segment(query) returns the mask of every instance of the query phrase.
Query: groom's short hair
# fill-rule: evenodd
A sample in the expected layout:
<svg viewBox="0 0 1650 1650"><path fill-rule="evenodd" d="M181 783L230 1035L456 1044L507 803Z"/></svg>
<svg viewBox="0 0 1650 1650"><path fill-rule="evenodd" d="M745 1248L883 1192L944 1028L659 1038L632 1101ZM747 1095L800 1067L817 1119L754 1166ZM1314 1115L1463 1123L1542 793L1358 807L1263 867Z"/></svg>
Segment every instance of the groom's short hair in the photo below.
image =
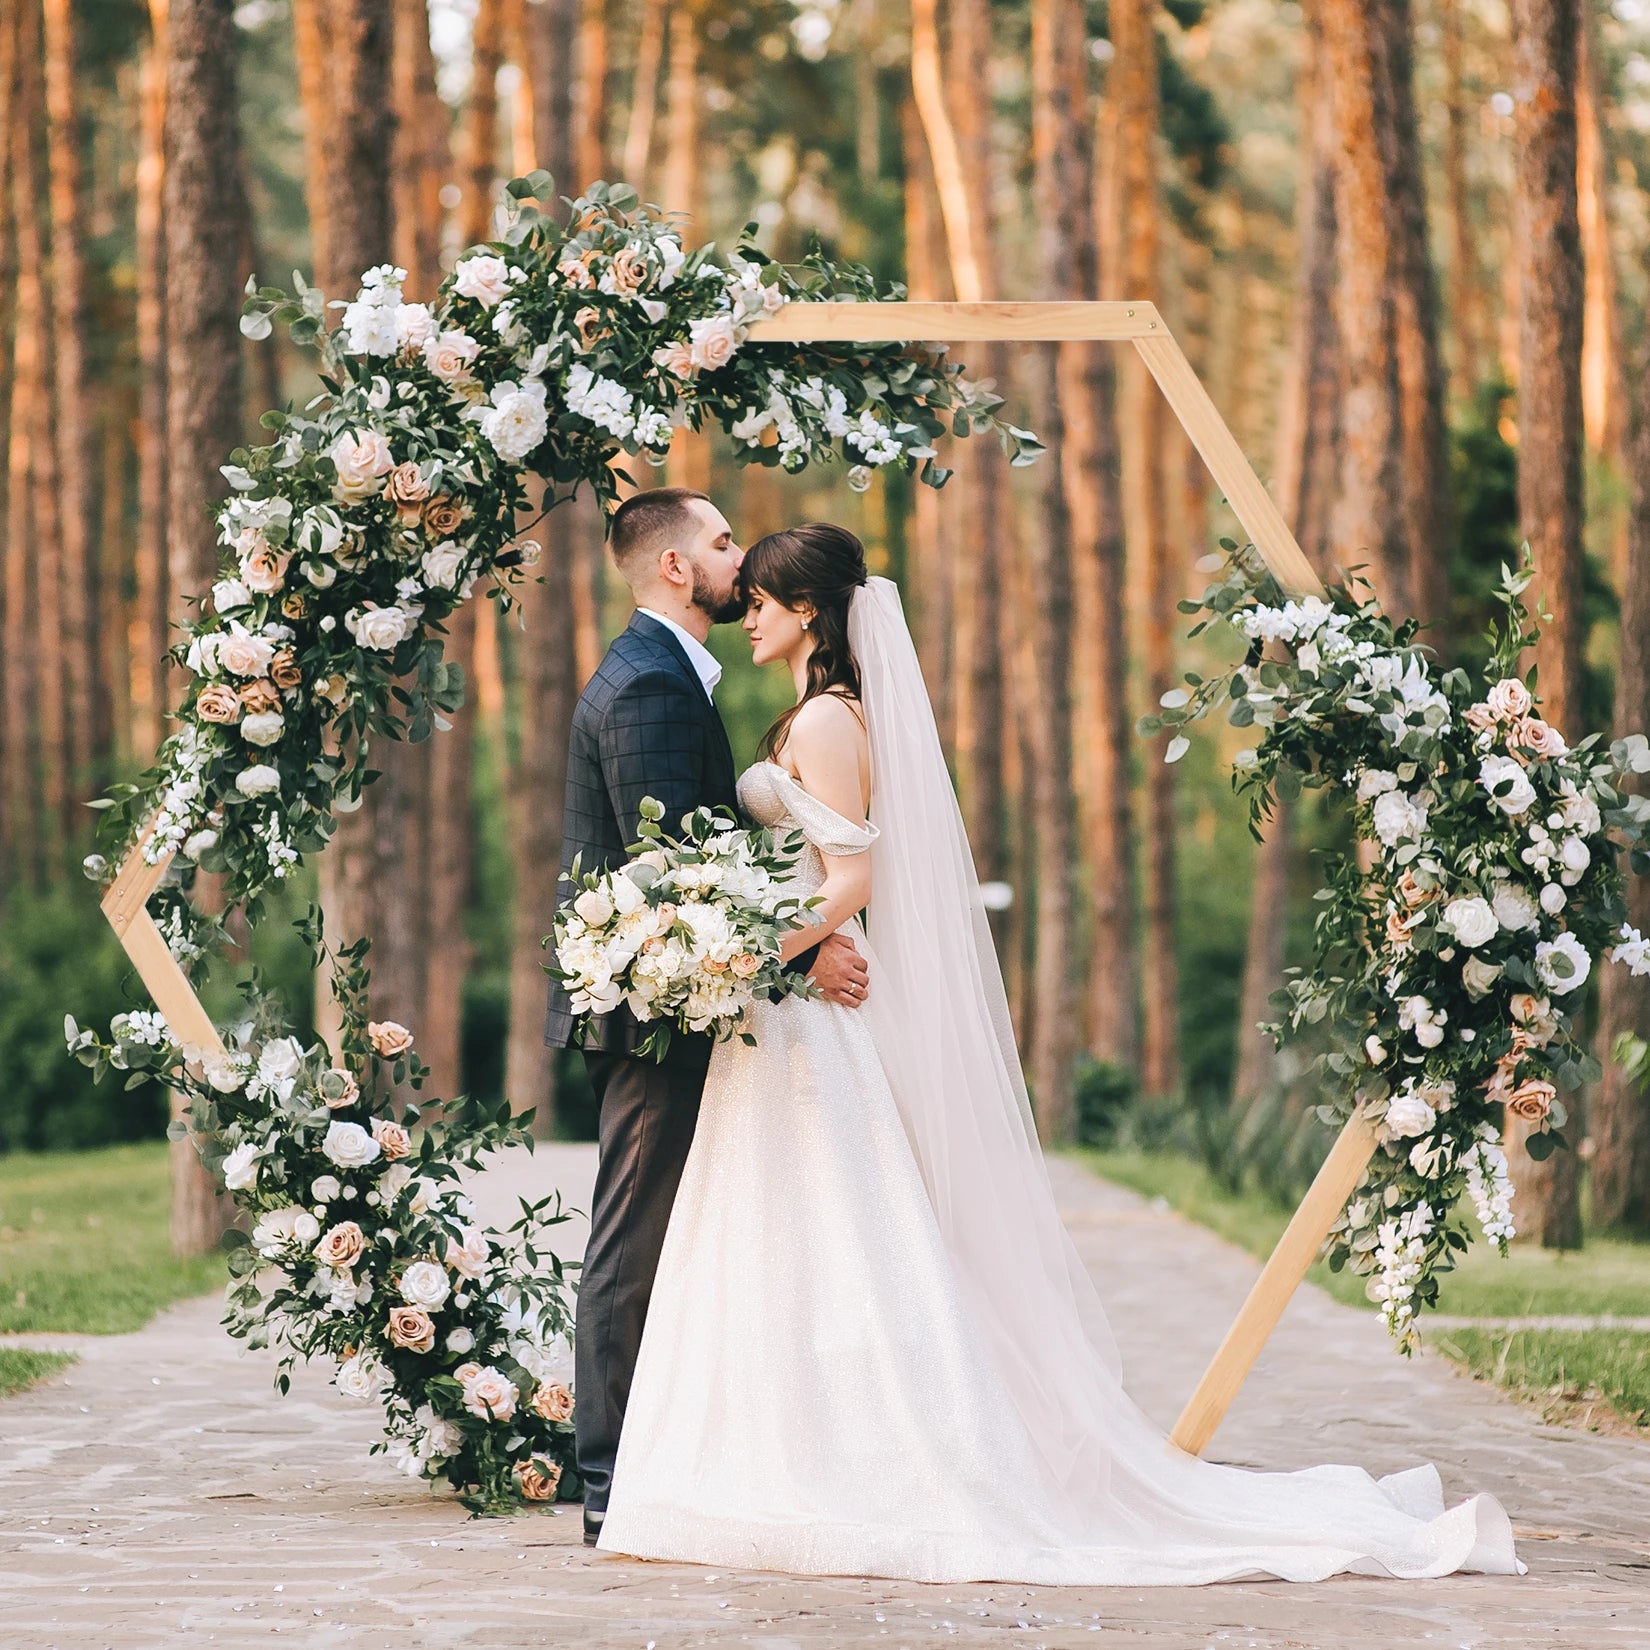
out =
<svg viewBox="0 0 1650 1650"><path fill-rule="evenodd" d="M710 501L706 493L685 487L667 486L636 493L622 503L610 519L609 540L614 560L628 578L645 571L673 541L685 539L697 526L689 504L695 500Z"/></svg>

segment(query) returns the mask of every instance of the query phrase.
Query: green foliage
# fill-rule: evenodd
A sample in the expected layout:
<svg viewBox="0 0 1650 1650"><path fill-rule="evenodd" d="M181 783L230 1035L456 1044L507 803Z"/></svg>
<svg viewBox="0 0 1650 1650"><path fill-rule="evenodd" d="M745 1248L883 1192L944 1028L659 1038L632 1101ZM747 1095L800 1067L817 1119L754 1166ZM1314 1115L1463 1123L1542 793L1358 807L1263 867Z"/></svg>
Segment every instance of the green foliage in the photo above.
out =
<svg viewBox="0 0 1650 1650"><path fill-rule="evenodd" d="M1553 1421L1591 1420L1602 1405L1639 1428L1650 1428L1650 1335L1620 1330L1596 1329L1573 1331L1530 1329L1511 1331L1457 1327L1440 1333L1432 1344L1475 1375L1537 1402Z"/></svg>
<svg viewBox="0 0 1650 1650"><path fill-rule="evenodd" d="M18 1348L0 1348L0 1397L14 1395L79 1361L73 1354L34 1351Z"/></svg>
<svg viewBox="0 0 1650 1650"><path fill-rule="evenodd" d="M1133 1072L1115 1063L1086 1058L1080 1063L1075 1080L1076 1133L1078 1145L1098 1148L1108 1146L1116 1139L1119 1129L1135 1100L1136 1086Z"/></svg>

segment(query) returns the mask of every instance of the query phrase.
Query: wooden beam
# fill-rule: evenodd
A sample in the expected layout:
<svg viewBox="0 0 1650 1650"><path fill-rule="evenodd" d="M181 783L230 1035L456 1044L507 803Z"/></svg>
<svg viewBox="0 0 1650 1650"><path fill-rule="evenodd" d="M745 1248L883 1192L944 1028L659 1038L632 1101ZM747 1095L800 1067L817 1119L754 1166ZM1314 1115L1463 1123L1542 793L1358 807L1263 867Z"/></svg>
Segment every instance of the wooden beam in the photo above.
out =
<svg viewBox="0 0 1650 1650"><path fill-rule="evenodd" d="M144 849L153 831L156 816L150 816L101 900L101 908L118 936L123 936L132 920L143 911L149 898L163 879L173 856L169 853L151 865L144 857Z"/></svg>
<svg viewBox="0 0 1650 1650"><path fill-rule="evenodd" d="M925 302L792 302L774 315L751 322L750 337L759 342L843 341L848 342L926 341L1126 341L1168 332L1155 307L1147 302L1015 301Z"/></svg>
<svg viewBox="0 0 1650 1650"><path fill-rule="evenodd" d="M135 968L178 1043L221 1055L226 1048L186 975L171 954L165 939L147 911L140 911L128 923L120 939Z"/></svg>
<svg viewBox="0 0 1650 1650"><path fill-rule="evenodd" d="M1202 1454L1293 1294L1320 1251L1321 1244L1363 1176L1376 1146L1375 1130L1359 1110L1347 1121L1170 1435L1173 1442L1189 1454Z"/></svg>

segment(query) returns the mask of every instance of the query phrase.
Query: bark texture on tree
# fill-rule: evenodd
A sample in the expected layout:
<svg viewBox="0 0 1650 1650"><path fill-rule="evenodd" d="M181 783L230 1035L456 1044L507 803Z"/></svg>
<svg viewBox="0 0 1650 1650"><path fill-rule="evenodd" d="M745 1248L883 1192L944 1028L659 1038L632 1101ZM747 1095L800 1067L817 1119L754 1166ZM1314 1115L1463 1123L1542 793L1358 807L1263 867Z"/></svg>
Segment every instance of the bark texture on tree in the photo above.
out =
<svg viewBox="0 0 1650 1650"><path fill-rule="evenodd" d="M1449 226L1449 316L1453 332L1452 387L1456 402L1470 406L1480 379L1485 323L1481 278L1470 214L1467 171L1468 117L1463 68L1465 7L1462 0L1440 0L1438 12L1445 120L1443 168L1446 207Z"/></svg>
<svg viewBox="0 0 1650 1650"><path fill-rule="evenodd" d="M560 864L568 731L578 690L572 588L580 535L603 535L599 510L586 490L574 500L558 506L543 524L543 584L525 586L519 616L519 754L510 779L510 841L514 880L509 1032L506 1051L506 1092L517 1110L534 1109L536 1131L547 1136L555 1127L554 1054L543 1042L547 982L543 941L551 931ZM573 175L576 157L574 84L580 13L579 0L547 0L525 11L533 103L536 161L559 180Z"/></svg>
<svg viewBox="0 0 1650 1650"><path fill-rule="evenodd" d="M1588 445L1617 467L1623 460L1625 393L1622 378L1622 345L1617 282L1611 244L1608 202L1610 170L1596 23L1590 10L1583 11L1578 32L1576 73L1578 220L1584 267L1584 313L1582 371L1582 399Z"/></svg>
<svg viewBox="0 0 1650 1650"><path fill-rule="evenodd" d="M1109 13L1113 55L1107 81L1106 202L1101 218L1107 241L1102 269L1109 297L1162 300L1162 238L1157 163L1159 117L1157 7L1148 0L1120 0ZM1146 695L1151 707L1174 685L1174 623L1183 577L1180 550L1171 543L1166 463L1169 452L1169 413L1153 381L1138 360L1127 359L1122 373L1121 434L1129 552L1136 582ZM1143 1008L1141 1082L1147 1095L1166 1096L1179 1082L1179 976L1177 950L1174 774L1155 746L1146 753L1141 971Z"/></svg>
<svg viewBox="0 0 1650 1650"><path fill-rule="evenodd" d="M167 516L169 527L168 583L177 616L185 619L216 577L217 563L214 509L227 487L218 471L241 426L240 292L234 261L224 257L224 223L242 221L235 41L232 0L171 0L167 20L164 201L165 264L169 274L167 302ZM215 1246L233 1211L186 1140L172 1147L172 1242L177 1252L204 1252Z"/></svg>
<svg viewBox="0 0 1650 1650"><path fill-rule="evenodd" d="M1512 0L1519 289L1519 531L1532 550L1537 576L1533 589L1551 612L1536 652L1544 718L1574 740L1580 737L1584 637L1582 603L1583 531L1581 365L1584 296L1577 202L1577 133L1575 95L1579 0ZM1526 1131L1509 1116L1507 1133L1519 1228L1551 1248L1575 1248L1581 1244L1578 1166L1574 1151L1560 1151L1537 1164L1520 1147ZM1566 1132L1574 1144L1585 1134L1581 1115L1573 1115Z"/></svg>
<svg viewBox="0 0 1650 1650"><path fill-rule="evenodd" d="M623 154L623 179L647 198L647 180L665 32L666 0L642 0L636 60Z"/></svg>

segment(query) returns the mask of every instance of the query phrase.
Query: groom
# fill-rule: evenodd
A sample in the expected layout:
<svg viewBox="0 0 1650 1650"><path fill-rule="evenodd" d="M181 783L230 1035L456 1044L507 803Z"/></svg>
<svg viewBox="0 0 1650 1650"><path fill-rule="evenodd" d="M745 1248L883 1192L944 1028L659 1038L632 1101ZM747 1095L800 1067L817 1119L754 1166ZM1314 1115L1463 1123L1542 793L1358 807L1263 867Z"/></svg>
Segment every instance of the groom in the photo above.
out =
<svg viewBox="0 0 1650 1650"><path fill-rule="evenodd" d="M736 809L735 768L725 729L711 699L722 669L705 645L712 625L737 621L744 611L737 578L743 556L724 517L703 493L669 486L638 493L619 506L610 522L609 547L638 609L582 693L573 717L567 774L562 869L578 854L585 871L619 864L638 835L641 801L650 796L662 803L667 831L700 805ZM712 1047L710 1035L674 1034L664 1062L634 1056L644 1032L623 1006L597 1019L580 1045L598 1104L599 1160L576 1316L576 1450L585 1489L584 1541L595 1544L605 1513L622 1422L662 1242L693 1134ZM863 1002L869 970L850 940L834 934L792 965L807 970L829 999L852 1007ZM571 1046L574 1017L564 987L551 982L545 1043Z"/></svg>

